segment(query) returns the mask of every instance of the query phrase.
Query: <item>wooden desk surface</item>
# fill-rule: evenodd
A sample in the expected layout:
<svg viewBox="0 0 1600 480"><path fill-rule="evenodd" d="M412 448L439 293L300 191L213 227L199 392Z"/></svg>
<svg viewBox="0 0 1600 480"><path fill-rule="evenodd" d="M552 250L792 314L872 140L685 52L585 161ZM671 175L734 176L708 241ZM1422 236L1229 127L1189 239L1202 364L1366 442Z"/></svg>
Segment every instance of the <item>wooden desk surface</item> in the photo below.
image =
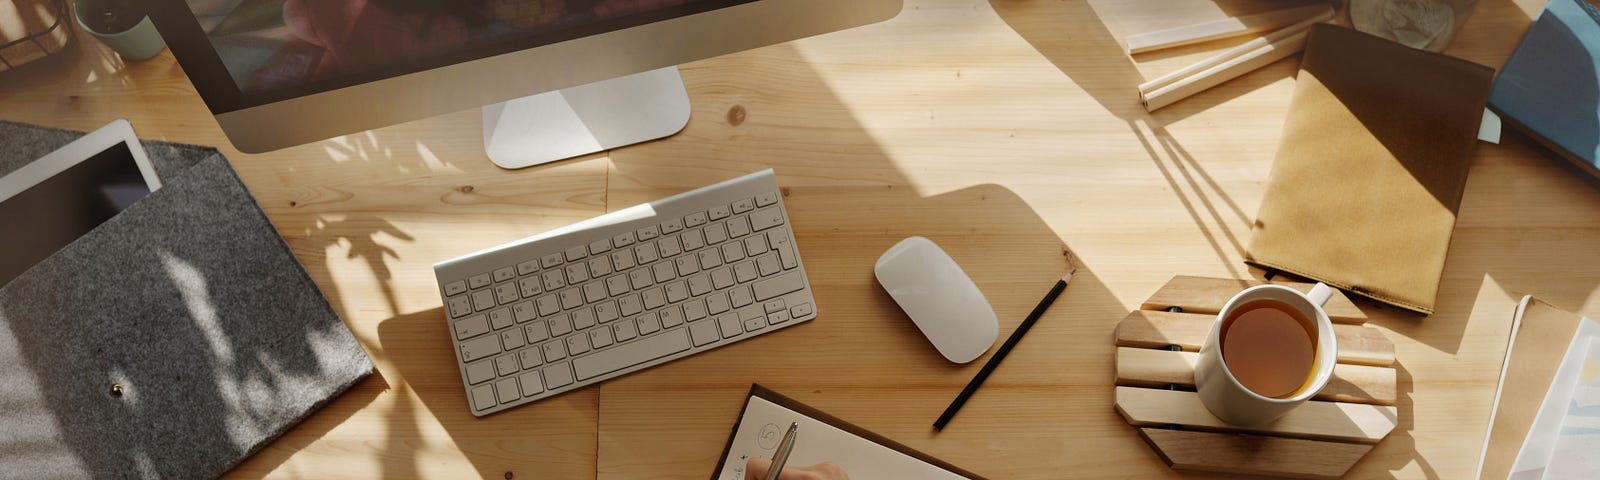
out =
<svg viewBox="0 0 1600 480"><path fill-rule="evenodd" d="M221 146L275 224L374 359L380 371L235 470L238 477L706 478L751 382L757 382L992 478L1106 478L1174 476L1112 410L1111 334L1114 323L1175 274L1256 277L1240 260L1286 114L1297 56L1150 115L1139 107L1133 86L1227 46L1226 42L1129 59L1116 43L1122 32L1154 29L1171 17L1141 18L1157 1L908 0L903 14L890 22L684 65L695 116L679 136L583 159L505 172L484 159L476 109L261 155L234 152L169 54L127 66L92 39L59 60L0 75L0 118L83 130L125 116L146 137ZM433 262L765 167L778 169L822 315L814 322L485 419L468 415L430 267ZM1400 365L1400 427L1355 469L1352 477L1469 478L1475 469L1515 301L1533 293L1561 308L1600 317L1600 192L1513 138L1477 149L1435 315L1425 319L1368 303L1361 304L1396 344ZM966 267L1011 331L1064 267L1062 252L1070 248L1087 268L942 435L928 426L982 362L953 366L940 358L871 279L871 262L892 242L915 233L935 239ZM1449 53L1490 66L1501 66L1542 1L1483 0ZM1218 7L1199 1L1153 11L1219 16Z"/></svg>

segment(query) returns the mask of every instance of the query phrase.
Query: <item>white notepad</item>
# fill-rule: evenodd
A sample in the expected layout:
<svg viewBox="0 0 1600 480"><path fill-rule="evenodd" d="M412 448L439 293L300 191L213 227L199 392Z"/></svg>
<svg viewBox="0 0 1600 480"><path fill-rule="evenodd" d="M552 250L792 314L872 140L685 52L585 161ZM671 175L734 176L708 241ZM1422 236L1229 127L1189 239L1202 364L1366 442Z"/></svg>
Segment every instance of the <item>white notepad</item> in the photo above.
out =
<svg viewBox="0 0 1600 480"><path fill-rule="evenodd" d="M807 466L824 462L832 462L840 466L853 479L876 479L909 478L936 480L982 479L981 477L828 415L757 385L752 389L742 414L734 428L723 456L712 476L713 480L743 480L747 458L758 456L771 458L791 422L798 423L797 440L786 465L792 466Z"/></svg>

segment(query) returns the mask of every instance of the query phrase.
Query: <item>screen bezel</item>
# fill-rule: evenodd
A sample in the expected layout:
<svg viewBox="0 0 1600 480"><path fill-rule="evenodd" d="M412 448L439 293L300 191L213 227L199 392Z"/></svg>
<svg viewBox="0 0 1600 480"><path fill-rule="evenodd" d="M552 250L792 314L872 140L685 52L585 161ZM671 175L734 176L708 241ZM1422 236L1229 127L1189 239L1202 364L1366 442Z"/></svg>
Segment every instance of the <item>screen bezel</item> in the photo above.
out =
<svg viewBox="0 0 1600 480"><path fill-rule="evenodd" d="M185 0L157 0L148 2L150 18L184 67L185 71L211 111L215 115L364 84L386 79L545 46L763 0L700 0L692 3L620 18L604 20L568 29L543 34L511 37L469 50L456 51L422 61L390 66L339 78L253 93L243 92L236 83Z"/></svg>

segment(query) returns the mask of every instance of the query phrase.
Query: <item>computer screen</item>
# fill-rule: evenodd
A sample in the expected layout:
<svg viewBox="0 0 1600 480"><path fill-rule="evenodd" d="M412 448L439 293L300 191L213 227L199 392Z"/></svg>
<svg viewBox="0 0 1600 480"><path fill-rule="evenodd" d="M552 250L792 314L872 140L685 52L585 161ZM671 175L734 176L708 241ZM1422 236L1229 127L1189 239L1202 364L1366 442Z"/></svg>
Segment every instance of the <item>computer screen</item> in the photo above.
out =
<svg viewBox="0 0 1600 480"><path fill-rule="evenodd" d="M201 35L214 54L214 61L197 68L184 64L198 87L214 90L205 93L215 112L234 110L406 74L755 1L751 0L183 0L196 23L189 33ZM156 8L171 7L173 2L157 2ZM190 42L169 38L169 44Z"/></svg>

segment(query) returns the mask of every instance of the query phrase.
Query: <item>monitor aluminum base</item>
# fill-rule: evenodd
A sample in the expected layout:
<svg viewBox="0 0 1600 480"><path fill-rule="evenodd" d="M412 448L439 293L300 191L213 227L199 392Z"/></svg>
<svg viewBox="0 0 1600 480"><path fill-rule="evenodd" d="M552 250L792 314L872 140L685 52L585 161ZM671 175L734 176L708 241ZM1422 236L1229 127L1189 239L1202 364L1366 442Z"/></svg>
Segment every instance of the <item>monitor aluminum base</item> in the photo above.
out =
<svg viewBox="0 0 1600 480"><path fill-rule="evenodd" d="M677 67L673 66L521 98L483 107L484 148L492 163L506 169L517 169L589 154L673 135L686 127L690 114L690 104Z"/></svg>

